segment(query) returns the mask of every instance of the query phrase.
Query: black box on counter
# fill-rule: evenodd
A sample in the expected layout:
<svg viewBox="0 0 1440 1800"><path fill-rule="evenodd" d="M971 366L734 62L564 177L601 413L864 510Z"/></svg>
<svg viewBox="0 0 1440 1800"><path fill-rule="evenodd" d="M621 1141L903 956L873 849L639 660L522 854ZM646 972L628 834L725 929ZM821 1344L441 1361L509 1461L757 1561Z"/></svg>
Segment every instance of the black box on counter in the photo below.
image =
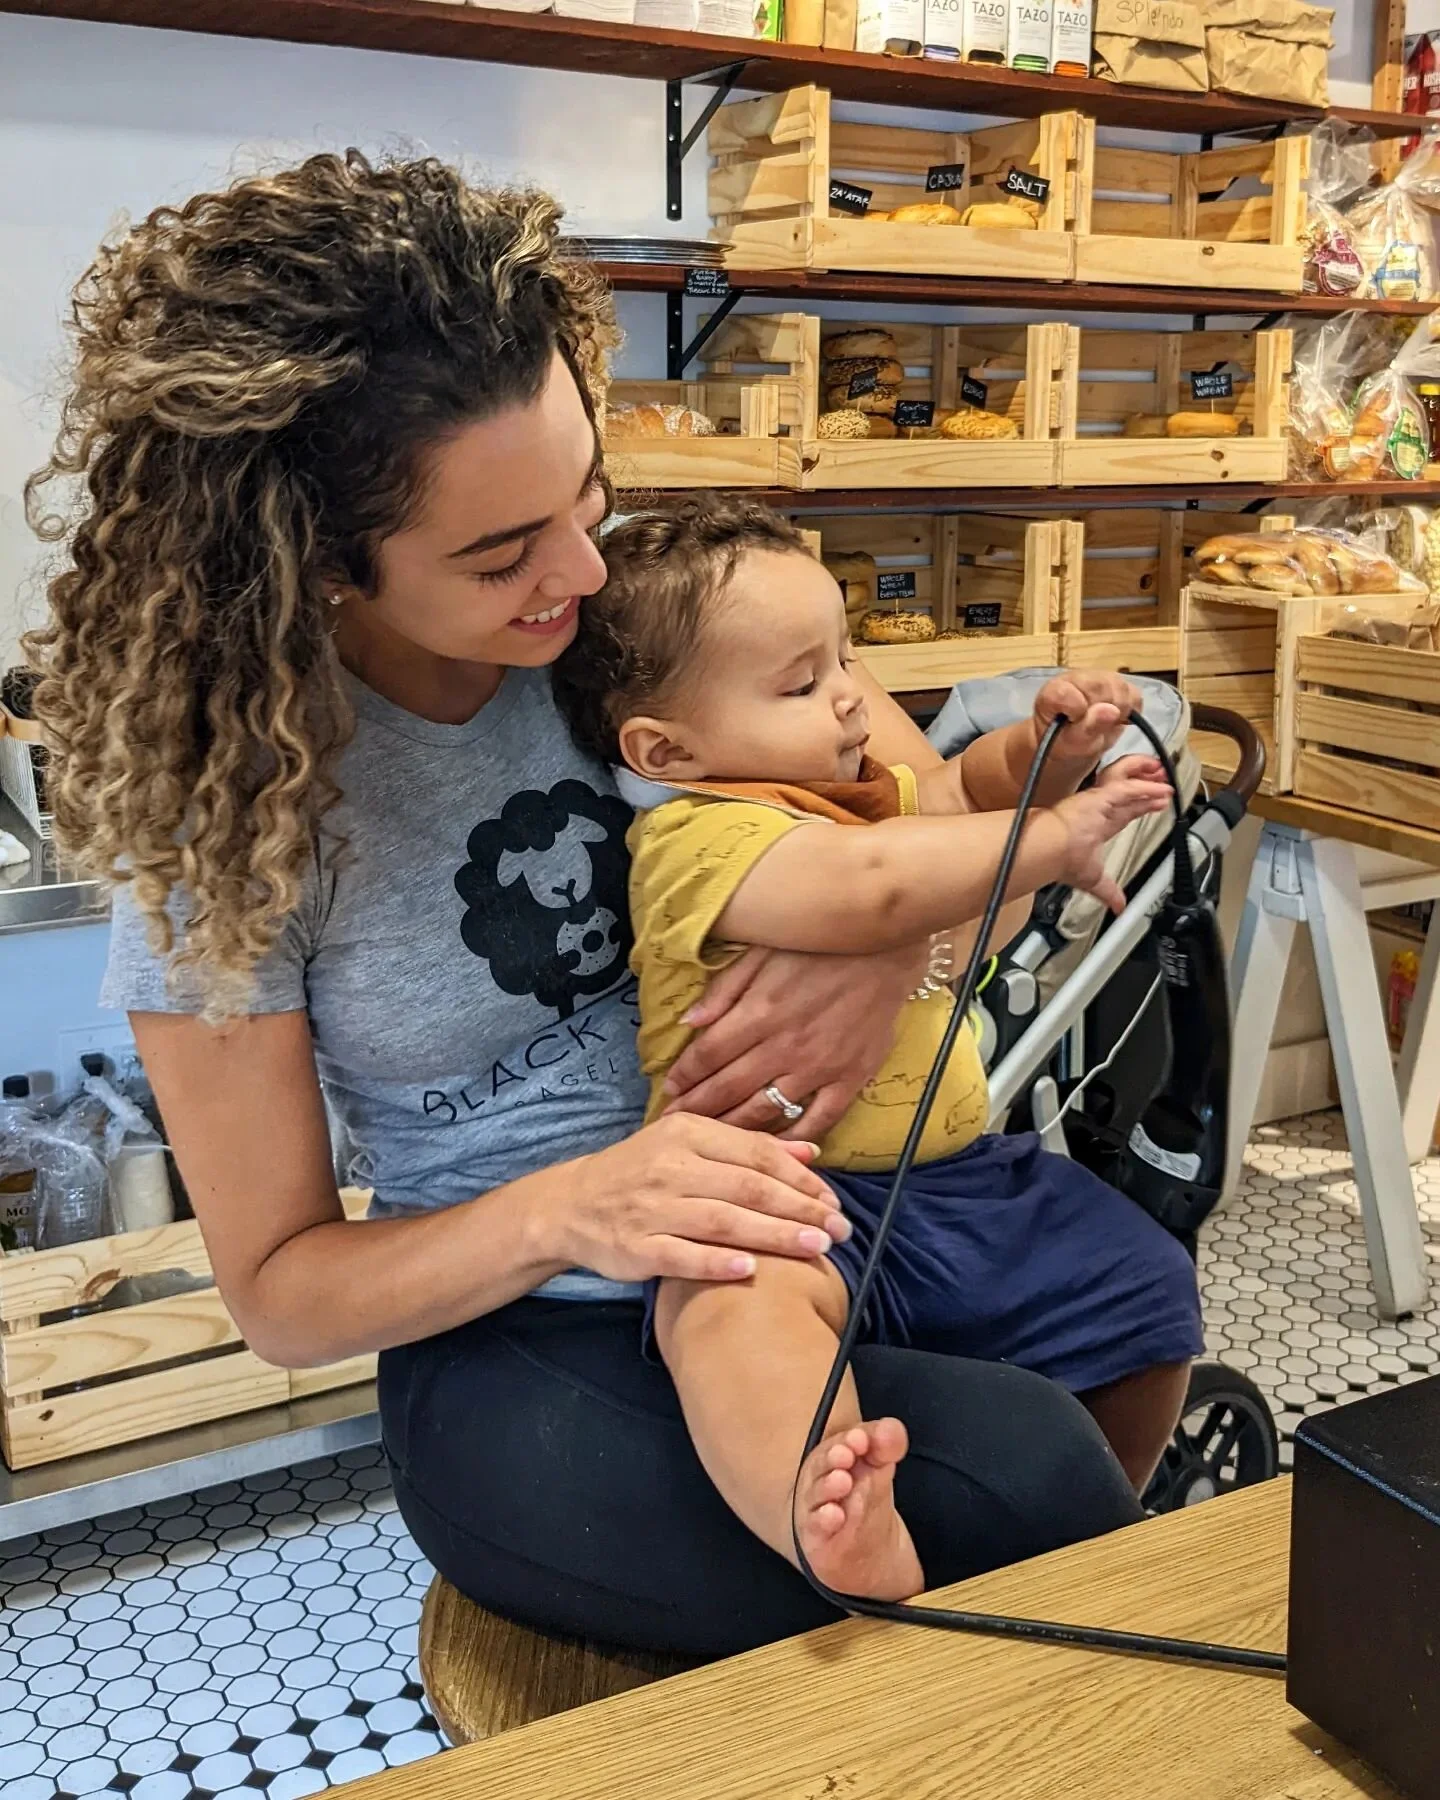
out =
<svg viewBox="0 0 1440 1800"><path fill-rule="evenodd" d="M1347 1746L1413 1800L1440 1797L1440 1376L1334 1409L1306 1420L1296 1433L1289 1604L1288 1697L1292 1705Z"/></svg>

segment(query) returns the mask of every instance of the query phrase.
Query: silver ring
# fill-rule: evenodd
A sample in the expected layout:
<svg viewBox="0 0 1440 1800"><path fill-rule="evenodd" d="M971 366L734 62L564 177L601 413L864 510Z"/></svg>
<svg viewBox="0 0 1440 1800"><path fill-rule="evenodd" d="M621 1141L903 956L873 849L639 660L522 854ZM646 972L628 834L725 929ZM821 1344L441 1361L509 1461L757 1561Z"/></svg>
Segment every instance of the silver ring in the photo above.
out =
<svg viewBox="0 0 1440 1800"><path fill-rule="evenodd" d="M802 1117L806 1108L788 1099L777 1086L770 1085L763 1092L763 1096L784 1118L789 1123L793 1124Z"/></svg>

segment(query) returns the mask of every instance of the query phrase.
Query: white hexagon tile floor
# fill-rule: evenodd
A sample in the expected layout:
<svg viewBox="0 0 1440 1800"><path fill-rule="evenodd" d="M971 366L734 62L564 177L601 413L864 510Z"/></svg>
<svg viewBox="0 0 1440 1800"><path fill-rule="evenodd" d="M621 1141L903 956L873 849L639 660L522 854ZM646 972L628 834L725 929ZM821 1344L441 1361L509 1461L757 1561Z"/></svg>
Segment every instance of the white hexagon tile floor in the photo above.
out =
<svg viewBox="0 0 1440 1800"><path fill-rule="evenodd" d="M1396 1323L1382 1322L1374 1305L1358 1199L1342 1118L1334 1111L1261 1128L1248 1148L1243 1183L1237 1195L1214 1214L1203 1231L1199 1263L1206 1321L1207 1355L1249 1375L1267 1396L1282 1436L1282 1464L1289 1466L1293 1433L1305 1415L1440 1373L1440 1157L1433 1156L1415 1170L1415 1187L1432 1275L1432 1300L1426 1310Z"/></svg>
<svg viewBox="0 0 1440 1800"><path fill-rule="evenodd" d="M439 1750L442 1741L424 1706L415 1659L419 1610L429 1572L399 1519L378 1450L362 1451L0 1547L0 1800L44 1800L93 1795L99 1800L290 1800ZM1389 1326L1374 1311L1355 1187L1339 1115L1327 1114L1262 1129L1250 1150L1243 1188L1206 1226L1200 1261L1210 1355L1249 1374L1265 1391L1287 1440L1305 1414L1440 1371L1440 1157L1416 1171L1438 1302L1423 1315Z"/></svg>
<svg viewBox="0 0 1440 1800"><path fill-rule="evenodd" d="M442 1742L424 1704L416 1663L418 1617L429 1572L398 1516L379 1449L362 1450L0 1546L0 1796L5 1800L53 1800L62 1795L158 1800L225 1794L228 1800L289 1800L436 1752Z"/></svg>

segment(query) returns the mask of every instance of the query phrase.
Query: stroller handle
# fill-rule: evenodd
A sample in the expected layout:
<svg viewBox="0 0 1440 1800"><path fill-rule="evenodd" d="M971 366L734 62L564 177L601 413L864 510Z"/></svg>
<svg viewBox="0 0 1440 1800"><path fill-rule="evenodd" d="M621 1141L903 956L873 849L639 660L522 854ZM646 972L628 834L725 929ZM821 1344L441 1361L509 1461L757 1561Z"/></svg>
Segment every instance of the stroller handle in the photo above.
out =
<svg viewBox="0 0 1440 1800"><path fill-rule="evenodd" d="M1236 745L1240 753L1238 766L1221 792L1235 794L1247 807L1256 792L1265 772L1267 757L1264 743L1253 725L1241 716L1227 710L1197 703L1192 706L1192 723L1194 729L1227 737Z"/></svg>

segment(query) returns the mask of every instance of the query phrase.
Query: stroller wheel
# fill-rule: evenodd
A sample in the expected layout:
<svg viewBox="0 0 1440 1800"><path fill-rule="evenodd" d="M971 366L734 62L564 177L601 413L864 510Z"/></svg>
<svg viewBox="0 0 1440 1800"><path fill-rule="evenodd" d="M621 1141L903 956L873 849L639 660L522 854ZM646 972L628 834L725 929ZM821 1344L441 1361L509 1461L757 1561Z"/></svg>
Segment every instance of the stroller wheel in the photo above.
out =
<svg viewBox="0 0 1440 1800"><path fill-rule="evenodd" d="M1144 1497L1143 1506L1151 1513L1167 1513L1273 1477L1279 1470L1279 1437L1268 1404L1258 1387L1245 1376L1221 1364L1199 1363L1193 1368L1182 1418Z"/></svg>

